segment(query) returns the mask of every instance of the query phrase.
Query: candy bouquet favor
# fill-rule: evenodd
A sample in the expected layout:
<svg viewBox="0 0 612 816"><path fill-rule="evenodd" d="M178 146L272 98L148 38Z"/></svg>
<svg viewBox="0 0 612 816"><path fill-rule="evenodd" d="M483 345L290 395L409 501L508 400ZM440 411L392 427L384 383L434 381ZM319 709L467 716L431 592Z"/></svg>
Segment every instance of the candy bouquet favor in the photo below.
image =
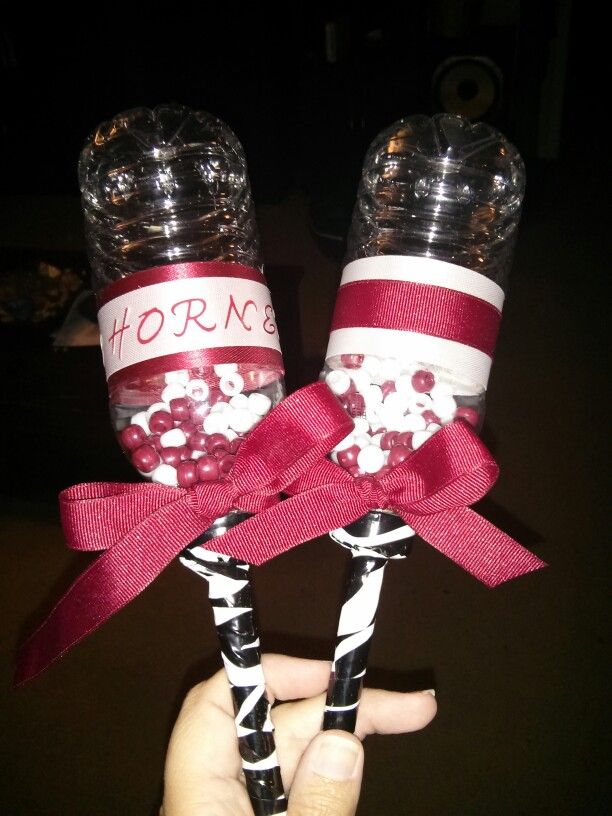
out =
<svg viewBox="0 0 612 816"><path fill-rule="evenodd" d="M496 130L452 115L407 117L378 135L367 152L348 242L346 261L336 303L323 377L354 422L354 430L334 448L330 458L354 477L384 478L446 428L446 445L456 444L452 433L457 422L478 430L482 424L486 390L499 325L524 188L524 166L516 149ZM414 530L391 510L374 510L352 524L331 533L333 539L350 550L352 556L323 725L354 730L358 704L386 561L406 556ZM439 447L436 468L444 468L445 448Z"/></svg>
<svg viewBox="0 0 612 816"><path fill-rule="evenodd" d="M268 497L252 495L257 487L247 460L240 468L240 452L245 440L283 398L283 365L270 295L263 277L258 235L243 149L231 130L214 116L176 106L129 110L99 127L81 153L79 172L94 287L98 299L101 348L108 384L112 420L120 446L147 485L80 485L61 496L63 521L72 547L110 550L73 587L22 654L21 677L27 678L137 594L177 552L177 541L187 544L179 559L207 581L224 663L234 698L239 744L248 791L257 814L285 813L286 803L276 756L249 576L249 563L216 551L213 542L269 503ZM144 537L138 523L155 509L158 514ZM102 515L102 528L91 539L92 525Z"/></svg>

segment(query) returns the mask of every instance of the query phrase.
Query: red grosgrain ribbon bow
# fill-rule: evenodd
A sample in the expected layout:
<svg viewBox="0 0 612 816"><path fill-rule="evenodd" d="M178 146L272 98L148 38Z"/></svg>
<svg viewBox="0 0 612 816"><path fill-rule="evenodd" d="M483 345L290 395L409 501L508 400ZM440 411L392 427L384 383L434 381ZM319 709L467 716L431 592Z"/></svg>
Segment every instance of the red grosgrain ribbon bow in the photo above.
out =
<svg viewBox="0 0 612 816"><path fill-rule="evenodd" d="M291 395L272 411L252 432L240 448L232 471L224 482L200 483L187 490L154 484L93 483L77 485L60 493L60 512L68 546L77 550L90 551L107 550L73 584L40 627L22 646L18 656L15 683L20 684L33 677L142 592L184 548L205 531L215 519L236 508L256 514L279 502L279 493L309 469L352 429L353 424L325 384L315 383ZM261 564L288 548L284 541L268 547L268 527L256 515L242 523L249 525L248 532L234 547L232 541L237 527L214 540L213 549L251 563Z"/></svg>
<svg viewBox="0 0 612 816"><path fill-rule="evenodd" d="M498 476L498 467L488 450L465 422L454 422L435 434L406 460L379 479L373 476L354 477L329 460L323 460L287 489L293 496L281 504L268 510L258 518L265 519L269 546L286 548L351 523L373 509L388 509L402 517L419 536L490 588L520 575L542 568L547 565L469 507L489 491ZM236 528L237 539L245 536L246 524Z"/></svg>

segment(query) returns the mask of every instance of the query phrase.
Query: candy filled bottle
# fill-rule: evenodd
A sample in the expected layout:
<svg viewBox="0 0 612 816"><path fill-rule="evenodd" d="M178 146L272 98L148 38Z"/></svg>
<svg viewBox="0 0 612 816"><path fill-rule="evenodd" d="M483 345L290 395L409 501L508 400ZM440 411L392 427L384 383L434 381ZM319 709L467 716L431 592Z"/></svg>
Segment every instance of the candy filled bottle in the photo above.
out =
<svg viewBox="0 0 612 816"><path fill-rule="evenodd" d="M108 384L112 421L122 448L142 477L169 487L193 488L195 496L215 496L207 486L230 479L236 456L246 436L284 396L283 367L272 305L263 274L258 235L244 152L231 128L212 115L179 106L160 106L153 110L138 108L118 115L98 128L82 150L79 171L88 246L99 310L100 339ZM256 816L285 813L287 805L278 764L262 666L259 634L254 612L248 564L215 552L213 540L249 516L238 506L217 520L179 556L182 563L208 582L215 622L234 702L239 746L248 793Z"/></svg>
<svg viewBox="0 0 612 816"><path fill-rule="evenodd" d="M178 106L161 106L153 110L138 108L124 113L101 125L86 144L80 158L79 173L94 288L101 307L127 278L137 282L144 273L150 277L152 269L169 272L200 262L219 262L219 275L241 268L252 270L252 282L263 281L258 234L243 148L229 127L212 115ZM108 379L112 419L122 447L142 476L164 484L188 487L197 482L219 479L229 470L242 439L283 396L281 354L248 355L252 346L239 349L237 356L226 348L198 355L197 345L180 349L173 337L188 328L200 333L202 346L212 346L223 325L246 327L258 308L260 323L267 320L264 336L274 327L271 303L248 304L250 298L219 301L216 315L202 298L191 298L188 283L183 295L147 313L147 305L131 307L127 319L119 308L101 340L105 360L125 350L135 331L142 344L136 351L151 354L154 345L168 339L189 363L175 369L172 354L162 354L111 373Z"/></svg>
<svg viewBox="0 0 612 816"><path fill-rule="evenodd" d="M352 445L334 453L339 463L356 473L374 473L399 463L444 425L459 418L480 429L484 413L485 393L497 328L493 312L501 313L525 185L524 165L518 152L504 136L486 124L474 124L460 117L443 114L434 117L411 116L396 123L378 135L367 152L348 241L344 272L324 373L330 386L357 422ZM359 286L371 294L373 282L396 280L431 286L432 311L449 311L438 322L455 320L452 292L458 290L483 303L483 321L474 322L475 346L469 348L460 343L461 337L432 337L437 328L434 318L427 327L418 319L416 293L414 309L404 314L388 314L377 322L374 312L381 304L368 299L369 314L347 314L345 288Z"/></svg>
<svg viewBox="0 0 612 816"><path fill-rule="evenodd" d="M502 134L485 124L474 124L459 116L408 116L380 133L367 151L350 231L343 274L334 312L323 377L354 420L354 429L331 453L332 459L354 476L382 478L448 424L462 420L479 431L483 421L486 391L525 186L524 164L517 150ZM345 529L334 530L330 536L352 552L323 726L353 731L386 561L407 555L413 530L389 510L374 510Z"/></svg>

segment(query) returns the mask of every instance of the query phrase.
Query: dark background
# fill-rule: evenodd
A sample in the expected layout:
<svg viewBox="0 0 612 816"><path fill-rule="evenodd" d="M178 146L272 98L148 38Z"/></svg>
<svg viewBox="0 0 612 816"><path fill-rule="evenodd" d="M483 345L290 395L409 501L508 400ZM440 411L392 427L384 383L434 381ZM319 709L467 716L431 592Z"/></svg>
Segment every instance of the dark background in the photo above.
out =
<svg viewBox="0 0 612 816"><path fill-rule="evenodd" d="M19 254L44 258L56 253L85 262L75 164L85 138L99 122L133 106L175 101L211 111L229 123L245 146L291 387L315 378L322 360L346 234L365 148L380 129L405 114L442 111L440 83L452 59L464 58L468 78L455 87L455 103L471 111L481 97L473 57L485 58L496 93L480 116L503 130L517 143L527 162L528 189L511 287L490 388L484 437L502 466L502 479L479 509L552 564L549 569L489 592L425 545L387 571L368 683L398 688L437 687L440 712L435 722L420 735L370 739L360 812L465 816L608 813L606 656L608 563L604 525L608 457L604 237L608 224L603 135L593 105L595 75L584 53L596 24L566 2L440 2L356 11L336 8L323 13L299 4L275 15L233 8L195 13L146 11L135 21L92 6L93 22L21 21L3 27L0 42L3 100L0 124L0 276ZM156 812L166 740L186 688L218 667L218 659L204 587L174 564L147 592L33 684L17 693L8 691L12 651L82 568L87 558L64 552L55 501L57 490L82 480L133 480L112 437L106 411L104 382L97 349L52 350L49 333L2 328L0 523L4 736L0 750L0 811L4 814L146 814ZM255 573L266 648L320 658L330 656L345 554L322 538L275 560Z"/></svg>

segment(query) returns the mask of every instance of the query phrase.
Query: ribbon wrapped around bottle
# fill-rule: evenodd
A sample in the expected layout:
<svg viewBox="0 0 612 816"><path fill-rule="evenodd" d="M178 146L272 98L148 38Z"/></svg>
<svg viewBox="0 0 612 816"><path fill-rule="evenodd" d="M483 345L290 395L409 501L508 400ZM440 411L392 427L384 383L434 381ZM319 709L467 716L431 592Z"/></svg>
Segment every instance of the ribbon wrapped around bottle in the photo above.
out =
<svg viewBox="0 0 612 816"><path fill-rule="evenodd" d="M259 565L298 544L357 519L370 509L387 507L402 516L421 537L490 587L545 566L544 562L468 507L490 489L497 476L497 467L489 452L467 425L457 422L439 432L407 461L379 480L373 477L355 479L324 456L346 434L351 422L325 384L315 383L291 395L266 417L242 446L231 474L221 483L180 489L151 484L84 484L60 493L61 516L69 547L79 550L106 550L69 589L37 631L20 647L15 678L17 685L31 679L144 590L178 554L220 516L237 506L256 515L214 540L214 550ZM292 495L280 503L283 491Z"/></svg>

